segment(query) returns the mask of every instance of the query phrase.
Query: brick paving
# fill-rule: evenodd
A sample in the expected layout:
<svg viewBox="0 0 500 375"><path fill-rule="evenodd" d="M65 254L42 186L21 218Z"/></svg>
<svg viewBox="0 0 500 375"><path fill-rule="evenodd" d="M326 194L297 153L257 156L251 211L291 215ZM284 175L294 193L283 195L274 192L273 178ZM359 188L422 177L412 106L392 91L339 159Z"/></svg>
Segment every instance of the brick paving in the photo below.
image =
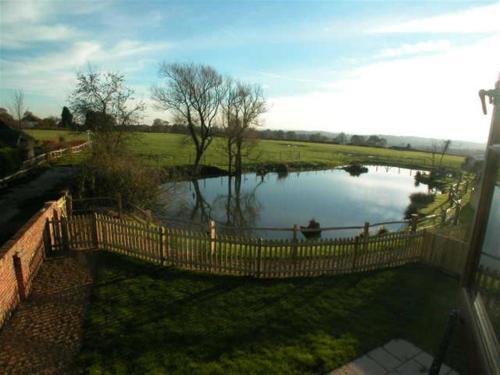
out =
<svg viewBox="0 0 500 375"><path fill-rule="evenodd" d="M383 375L387 374L416 375L424 375L428 373L433 360L433 357L406 340L395 339L357 359L331 372L330 375ZM443 363L439 375L458 375L458 373Z"/></svg>
<svg viewBox="0 0 500 375"><path fill-rule="evenodd" d="M79 256L68 256L48 259L43 263L39 272L34 281L32 293L29 298L20 305L11 317L0 330L0 374L60 374L69 372L74 356L79 352L82 333L82 325L89 295L92 278L89 266L83 254Z"/></svg>

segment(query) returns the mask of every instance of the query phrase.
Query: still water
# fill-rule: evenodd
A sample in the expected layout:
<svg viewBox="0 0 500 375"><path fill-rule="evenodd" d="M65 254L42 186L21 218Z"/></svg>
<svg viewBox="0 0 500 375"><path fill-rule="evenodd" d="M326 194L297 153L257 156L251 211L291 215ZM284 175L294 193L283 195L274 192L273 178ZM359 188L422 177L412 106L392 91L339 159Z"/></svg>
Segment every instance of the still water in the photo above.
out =
<svg viewBox="0 0 500 375"><path fill-rule="evenodd" d="M324 227L351 226L362 226L365 221L372 223L403 219L405 210L409 203L409 195L414 192L428 192L427 185L416 186L414 178L416 170L392 167L368 166L368 172L356 177L343 170L337 169L319 171L293 172L286 175L271 173L261 177L253 173L243 174L240 184L227 176L163 184L165 206L156 210L155 214L169 225L187 226L182 221L193 223L205 223L210 219L216 220L219 230L229 227L285 227L290 228L295 224L306 226L312 217ZM273 232L260 230L244 231L244 233L269 238L283 238L292 236L290 232ZM323 232L322 237L352 236L359 233L359 230L344 230L332 232Z"/></svg>

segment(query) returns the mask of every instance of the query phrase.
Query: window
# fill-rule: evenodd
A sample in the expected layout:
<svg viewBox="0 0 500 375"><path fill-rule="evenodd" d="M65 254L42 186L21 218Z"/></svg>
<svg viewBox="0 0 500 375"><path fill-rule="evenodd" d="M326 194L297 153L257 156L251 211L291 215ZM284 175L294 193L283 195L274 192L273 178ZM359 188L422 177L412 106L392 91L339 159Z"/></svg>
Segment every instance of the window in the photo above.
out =
<svg viewBox="0 0 500 375"><path fill-rule="evenodd" d="M479 92L483 102L483 111L486 112L486 98L494 105L490 132L479 188L473 200L473 205L475 210L470 239L470 247L465 271L463 279L464 312L468 329L471 331L477 350L473 351L477 354L475 368L477 373L500 373L500 354L498 341L500 337L500 79L493 90Z"/></svg>

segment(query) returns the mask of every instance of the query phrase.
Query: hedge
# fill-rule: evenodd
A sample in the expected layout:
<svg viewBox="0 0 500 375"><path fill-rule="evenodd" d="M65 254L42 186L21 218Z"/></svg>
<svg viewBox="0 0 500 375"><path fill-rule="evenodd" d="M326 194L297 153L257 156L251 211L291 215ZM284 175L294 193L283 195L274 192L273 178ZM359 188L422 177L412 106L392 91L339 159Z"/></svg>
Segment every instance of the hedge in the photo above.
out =
<svg viewBox="0 0 500 375"><path fill-rule="evenodd" d="M0 177L4 177L9 175L19 170L22 164L24 157L24 150L17 148L6 147L2 147L0 150Z"/></svg>

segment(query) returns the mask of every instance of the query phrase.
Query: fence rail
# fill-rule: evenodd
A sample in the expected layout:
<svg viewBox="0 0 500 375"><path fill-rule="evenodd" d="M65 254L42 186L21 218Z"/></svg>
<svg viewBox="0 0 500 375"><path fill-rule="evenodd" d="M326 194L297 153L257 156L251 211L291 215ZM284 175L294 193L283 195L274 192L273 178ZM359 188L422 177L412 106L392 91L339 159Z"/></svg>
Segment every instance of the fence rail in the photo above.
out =
<svg viewBox="0 0 500 375"><path fill-rule="evenodd" d="M51 160L57 159L61 157L66 153L78 153L82 151L90 145L90 140L81 144L63 149L59 149L42 154L38 155L23 162L20 170L16 172L11 175L4 177L0 179L0 186L4 185L12 181L25 175L34 168L42 164Z"/></svg>
<svg viewBox="0 0 500 375"><path fill-rule="evenodd" d="M75 249L99 249L131 256L162 265L212 273L270 278L329 275L352 273L397 266L418 261L422 259L422 245L426 235L424 231L414 232L397 232L374 236L308 240L289 239L275 240L217 234L214 227L204 231L194 231L134 222L101 214L94 213L52 219L48 221L49 251L55 251Z"/></svg>

